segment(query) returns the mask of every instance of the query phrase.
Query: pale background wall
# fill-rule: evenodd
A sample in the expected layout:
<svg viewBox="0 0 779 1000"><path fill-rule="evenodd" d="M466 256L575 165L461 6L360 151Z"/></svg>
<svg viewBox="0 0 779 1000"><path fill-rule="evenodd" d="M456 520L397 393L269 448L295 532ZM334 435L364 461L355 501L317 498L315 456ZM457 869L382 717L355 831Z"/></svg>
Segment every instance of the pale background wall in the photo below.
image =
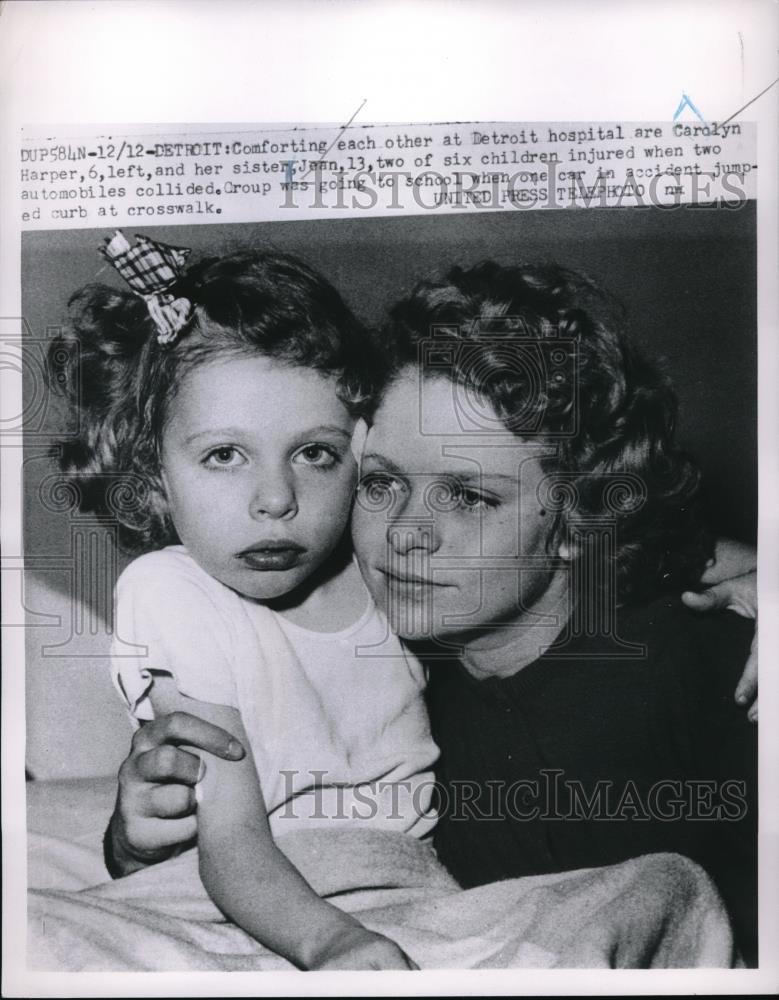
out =
<svg viewBox="0 0 779 1000"><path fill-rule="evenodd" d="M681 401L680 439L699 456L709 483L711 519L718 532L753 541L756 528L756 254L754 205L735 211L686 208L672 211L632 209L489 214L240 226L144 227L143 232L163 241L192 247L196 254L222 252L244 245L270 246L298 254L333 281L363 319L377 321L384 306L409 290L416 279L452 263L472 263L490 256L504 263L521 260L551 260L586 271L627 302L636 340L666 359ZM109 640L98 609L106 606L115 569L121 569L103 529L95 527L84 560L88 607L98 610L76 621L75 638L71 620L82 611L72 600L75 559L71 549L72 511L52 511L56 498L41 499L41 486L54 469L47 452L64 422L59 404L40 392L38 380L27 375L26 392L32 432L25 447L25 549L27 560L27 765L36 778L106 774L115 771L129 744L130 727L110 684L105 656ZM88 281L122 284L95 251L108 230L80 231L23 235L23 309L32 341L45 341L47 328L61 323L68 294Z"/></svg>

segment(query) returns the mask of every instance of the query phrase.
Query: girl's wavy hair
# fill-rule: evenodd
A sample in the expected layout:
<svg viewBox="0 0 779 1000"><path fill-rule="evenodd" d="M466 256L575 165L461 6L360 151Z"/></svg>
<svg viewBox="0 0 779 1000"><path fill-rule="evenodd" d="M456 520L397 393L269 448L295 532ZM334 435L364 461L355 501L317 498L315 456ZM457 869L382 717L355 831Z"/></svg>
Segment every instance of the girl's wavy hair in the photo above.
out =
<svg viewBox="0 0 779 1000"><path fill-rule="evenodd" d="M506 428L521 438L547 440L556 446L556 456L543 460L548 474L546 500L551 511L549 546L558 544L568 530L580 555L588 543L584 525L594 517L616 525L616 549L608 557L620 602L646 599L664 589L684 588L697 581L712 551L712 540L702 526L698 505L699 469L673 442L678 401L666 377L630 344L624 333L625 315L623 307L585 276L556 266L506 266L487 261L467 269L453 267L442 281L423 281L391 310L384 336L387 353L385 388L409 365L419 366L427 377L447 377L466 391L459 394L467 414L469 399L487 399Z"/></svg>
<svg viewBox="0 0 779 1000"><path fill-rule="evenodd" d="M52 343L49 354L49 385L63 393L78 422L78 435L58 444L58 464L78 493L80 509L118 519L120 544L131 553L156 548L178 541L166 509L160 473L161 438L171 403L185 373L218 355L235 356L259 354L288 365L309 368L335 379L337 395L354 415L363 414L375 390L380 366L372 340L331 283L291 255L244 250L221 258L208 258L189 269L172 291L189 299L193 306L189 322L173 344L162 347L144 301L134 293L94 283L79 290L69 300L69 324Z"/></svg>

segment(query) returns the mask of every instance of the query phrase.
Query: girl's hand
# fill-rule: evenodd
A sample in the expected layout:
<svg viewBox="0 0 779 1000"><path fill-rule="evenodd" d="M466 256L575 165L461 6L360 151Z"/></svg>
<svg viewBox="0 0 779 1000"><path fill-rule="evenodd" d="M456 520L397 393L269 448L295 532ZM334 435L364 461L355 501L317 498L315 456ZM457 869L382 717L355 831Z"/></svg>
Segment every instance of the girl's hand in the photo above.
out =
<svg viewBox="0 0 779 1000"><path fill-rule="evenodd" d="M752 571L740 576L725 580L700 593L689 591L682 595L683 602L691 609L702 612L730 610L746 618L757 619L757 588L756 573ZM752 722L757 721L758 715L757 688L758 684L758 637L756 629L749 657L735 692L735 700L744 707L751 705L747 715Z"/></svg>
<svg viewBox="0 0 779 1000"><path fill-rule="evenodd" d="M397 944L380 934L369 931L362 927L356 927L353 932L342 933L307 966L311 970L328 971L415 970L419 968L402 950Z"/></svg>
<svg viewBox="0 0 779 1000"><path fill-rule="evenodd" d="M201 759L197 754L183 748L180 744L206 751L226 760L238 760L246 756L243 746L224 730L198 717L182 712L175 712L145 724L134 734L130 753L120 768L117 801L106 838L106 861L113 876L126 875L147 865L166 859L194 838L196 830L194 787L201 772Z"/></svg>

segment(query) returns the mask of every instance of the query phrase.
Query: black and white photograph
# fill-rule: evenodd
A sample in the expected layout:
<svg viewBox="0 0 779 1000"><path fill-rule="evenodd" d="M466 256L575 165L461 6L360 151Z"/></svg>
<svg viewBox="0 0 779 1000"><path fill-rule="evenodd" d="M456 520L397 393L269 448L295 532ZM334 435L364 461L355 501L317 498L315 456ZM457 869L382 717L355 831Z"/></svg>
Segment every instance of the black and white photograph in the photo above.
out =
<svg viewBox="0 0 779 1000"><path fill-rule="evenodd" d="M755 596L755 207L633 209L148 229L132 247L121 232L28 233L24 242L24 315L44 344L49 387L44 421L25 458L30 609L70 606L63 633L29 628L28 797L35 832L61 839L72 820L75 850L57 855L56 875L95 861L74 908L66 893L34 892L30 906L33 953L49 969L395 968L614 963L629 967L756 962L756 722L735 694L751 653ZM120 777L91 774L95 761L127 756ZM31 857L44 879L51 860L44 840ZM168 271L178 276L168 293L150 292ZM207 751L205 774L187 746ZM122 724L122 701L137 729Z"/></svg>
<svg viewBox="0 0 779 1000"><path fill-rule="evenodd" d="M682 987L750 992L749 978L775 969L765 928L775 926L775 809L770 794L776 763L760 731L773 728L774 699L758 698L758 540L765 537L764 460L758 449L765 272L759 189L760 135L750 121L705 121L692 96L682 93L671 120L436 120L429 124L252 125L90 126L24 135L17 160L19 297L16 315L3 314L3 351L20 387L2 451L16 462L21 552L6 549L4 568L20 609L3 633L23 642L23 733L13 730L25 805L12 815L26 861L24 905L15 897L29 982L80 982L79 973L97 973L102 995L142 995L133 974L174 974L159 995L175 995L185 981L212 996L328 990L313 973L371 973L375 978L321 980L364 992L413 992L469 990L524 993L542 972L545 992L569 992L588 975L673 969Z"/></svg>

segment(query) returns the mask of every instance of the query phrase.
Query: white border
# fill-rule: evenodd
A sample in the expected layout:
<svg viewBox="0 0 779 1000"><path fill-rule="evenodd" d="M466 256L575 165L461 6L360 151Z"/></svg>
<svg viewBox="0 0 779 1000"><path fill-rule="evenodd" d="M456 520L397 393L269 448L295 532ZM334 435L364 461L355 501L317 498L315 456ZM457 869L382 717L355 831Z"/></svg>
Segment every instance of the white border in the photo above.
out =
<svg viewBox="0 0 779 1000"><path fill-rule="evenodd" d="M20 238L14 210L17 139L21 125L155 122L345 122L365 98L362 120L395 122L473 120L546 121L669 120L684 90L709 120L723 121L776 77L778 28L774 0L715 2L550 2L331 0L270 0L266 2L193 0L30 3L18 0L0 5L0 157L0 235L0 316L20 315ZM4 769L3 792L5 996L415 994L774 992L779 983L775 953L779 932L775 900L779 870L761 871L761 937L764 968L757 972L476 972L399 974L229 974L27 974L13 960L23 955L24 817L19 751L23 744L23 633L13 628L4 639L3 705ZM779 596L779 518L775 512L779 488L779 399L777 261L777 131L779 86L751 106L746 115L759 123L759 227L761 606L771 609ZM760 627L764 667L761 678L761 845L777 857L776 763L779 758L779 671L779 616L764 614ZM19 456L2 449L3 555L20 554ZM4 397L11 413L18 387L4 377ZM4 603L19 597L3 590Z"/></svg>

